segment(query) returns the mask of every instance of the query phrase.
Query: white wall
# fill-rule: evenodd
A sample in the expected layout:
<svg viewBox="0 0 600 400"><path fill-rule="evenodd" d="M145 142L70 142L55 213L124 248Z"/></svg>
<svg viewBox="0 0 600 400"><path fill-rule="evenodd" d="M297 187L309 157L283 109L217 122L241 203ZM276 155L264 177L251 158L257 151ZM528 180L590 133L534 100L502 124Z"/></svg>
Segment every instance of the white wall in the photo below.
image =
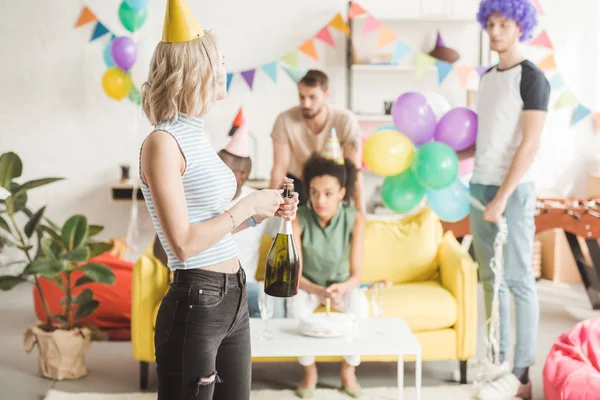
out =
<svg viewBox="0 0 600 400"><path fill-rule="evenodd" d="M137 109L128 101L116 102L107 98L102 90L100 82L105 69L102 56L108 37L89 43L93 24L74 30L74 25L84 2L76 1L58 5L39 0L0 3L0 47L4 59L0 66L0 116L2 123L0 138L0 152L16 151L24 161L24 179L48 176L65 176L67 180L32 192L31 201L34 208L48 203L47 214L60 222L73 213L85 213L91 221L106 225L105 237L125 235L130 213L130 204L110 202L109 185L117 181L121 162L136 166L139 143L150 128ZM188 0L203 27L216 30L229 69L233 71L260 66L281 56L315 34L337 12L347 8L344 0L310 0L296 1L262 0L247 1L235 0ZM575 0L566 4L559 0L544 0L548 15L544 22L559 51L558 61L567 83L586 105L598 108L598 7L595 1ZM270 169L271 153L269 131L278 112L297 103L295 87L283 71L279 69L279 83L275 85L261 72L257 70L254 93L250 91L238 75L231 86L230 97L220 104L207 119L207 128L217 149L227 142L226 134L239 106L243 104L251 132L260 139L261 159L255 162L258 176L266 177ZM546 164L561 176L543 181L547 188L556 187L558 194L581 193L585 153L592 133L589 119L571 130L567 124L571 114L566 110L552 114L552 147L546 150ZM345 103L345 39L340 32L331 31L338 47L335 51L319 41L316 45L322 62L314 62L300 53L300 62L303 67L317 66L326 70L332 78L332 103ZM160 38L164 14L165 0L151 0L147 23L137 34L139 57L133 71L134 82L139 86L144 80L153 47ZM116 16L120 0L91 0L86 3L114 33L127 34ZM152 225L141 202L139 209L140 236L135 244L145 248L152 236ZM403 0L403 7L415 1Z"/></svg>

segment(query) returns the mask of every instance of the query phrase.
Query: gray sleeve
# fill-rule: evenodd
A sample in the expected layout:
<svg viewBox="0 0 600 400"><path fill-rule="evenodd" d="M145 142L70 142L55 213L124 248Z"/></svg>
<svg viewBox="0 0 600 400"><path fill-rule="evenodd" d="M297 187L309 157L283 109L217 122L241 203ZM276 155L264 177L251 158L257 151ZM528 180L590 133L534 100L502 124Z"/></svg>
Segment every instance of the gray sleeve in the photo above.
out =
<svg viewBox="0 0 600 400"><path fill-rule="evenodd" d="M542 71L533 65L525 64L523 65L520 88L520 92L523 102L523 110L538 110L547 111L551 89L548 81Z"/></svg>

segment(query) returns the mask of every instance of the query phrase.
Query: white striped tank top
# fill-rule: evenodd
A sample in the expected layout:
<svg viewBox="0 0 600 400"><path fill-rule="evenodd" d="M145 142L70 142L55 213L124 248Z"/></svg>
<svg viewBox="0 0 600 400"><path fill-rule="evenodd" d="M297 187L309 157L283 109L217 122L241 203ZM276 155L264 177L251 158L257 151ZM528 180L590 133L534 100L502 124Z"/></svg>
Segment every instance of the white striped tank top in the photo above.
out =
<svg viewBox="0 0 600 400"><path fill-rule="evenodd" d="M182 177L189 220L190 225L200 223L222 214L230 203L236 191L236 180L232 171L225 165L211 145L208 137L203 132L204 121L181 114L177 120L169 121L160 124L154 129L167 132L176 140L184 156L186 166ZM214 265L229 260L237 255L237 249L230 233L211 247L191 257L185 261L181 261L175 256L168 243L158 220L149 188L142 180L141 188L150 214L159 239L168 257L168 266L171 270L199 268Z"/></svg>

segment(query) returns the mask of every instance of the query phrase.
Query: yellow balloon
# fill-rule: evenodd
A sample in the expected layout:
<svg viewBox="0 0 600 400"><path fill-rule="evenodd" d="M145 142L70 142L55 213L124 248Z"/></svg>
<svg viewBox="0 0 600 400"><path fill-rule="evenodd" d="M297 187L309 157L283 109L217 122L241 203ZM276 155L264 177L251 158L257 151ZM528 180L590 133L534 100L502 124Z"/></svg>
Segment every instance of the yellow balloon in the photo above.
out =
<svg viewBox="0 0 600 400"><path fill-rule="evenodd" d="M107 95L113 99L120 100L128 96L133 84L132 83L131 76L126 72L115 66L108 69L104 74L102 80L102 86Z"/></svg>
<svg viewBox="0 0 600 400"><path fill-rule="evenodd" d="M363 158L367 167L375 173L384 176L391 176L399 174L408 168L411 164L415 149L414 145L408 137L403 134L396 131L388 130L383 130L375 133L366 140L363 151Z"/></svg>

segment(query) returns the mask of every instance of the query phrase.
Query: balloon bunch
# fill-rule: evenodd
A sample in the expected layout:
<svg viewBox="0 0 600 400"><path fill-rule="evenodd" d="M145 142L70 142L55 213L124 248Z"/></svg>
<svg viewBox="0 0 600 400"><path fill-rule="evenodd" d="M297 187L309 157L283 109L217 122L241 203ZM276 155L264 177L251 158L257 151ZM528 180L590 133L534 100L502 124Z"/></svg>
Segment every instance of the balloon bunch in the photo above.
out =
<svg viewBox="0 0 600 400"><path fill-rule="evenodd" d="M104 61L108 68L104 74L102 80L102 85L104 90L108 96L116 100L120 100L128 96L134 101L139 104L139 94L134 86L129 72L137 58L137 48L135 42L128 36L113 37L104 50ZM147 17L147 7L149 0L124 0L121 4L118 11L119 18L124 27L130 32L135 32L143 25Z"/></svg>
<svg viewBox="0 0 600 400"><path fill-rule="evenodd" d="M365 141L363 151L364 164L372 171L385 177L381 191L382 201L387 208L398 213L408 213L426 197L430 208L444 221L451 222L459 221L468 215L471 208L469 190L458 178L460 172L470 172L459 162L457 152L470 148L475 142L477 131L477 115L468 108L457 108L451 109L443 97L436 94L425 95L414 92L407 92L397 98L392 107L393 126L387 125L379 129Z"/></svg>

